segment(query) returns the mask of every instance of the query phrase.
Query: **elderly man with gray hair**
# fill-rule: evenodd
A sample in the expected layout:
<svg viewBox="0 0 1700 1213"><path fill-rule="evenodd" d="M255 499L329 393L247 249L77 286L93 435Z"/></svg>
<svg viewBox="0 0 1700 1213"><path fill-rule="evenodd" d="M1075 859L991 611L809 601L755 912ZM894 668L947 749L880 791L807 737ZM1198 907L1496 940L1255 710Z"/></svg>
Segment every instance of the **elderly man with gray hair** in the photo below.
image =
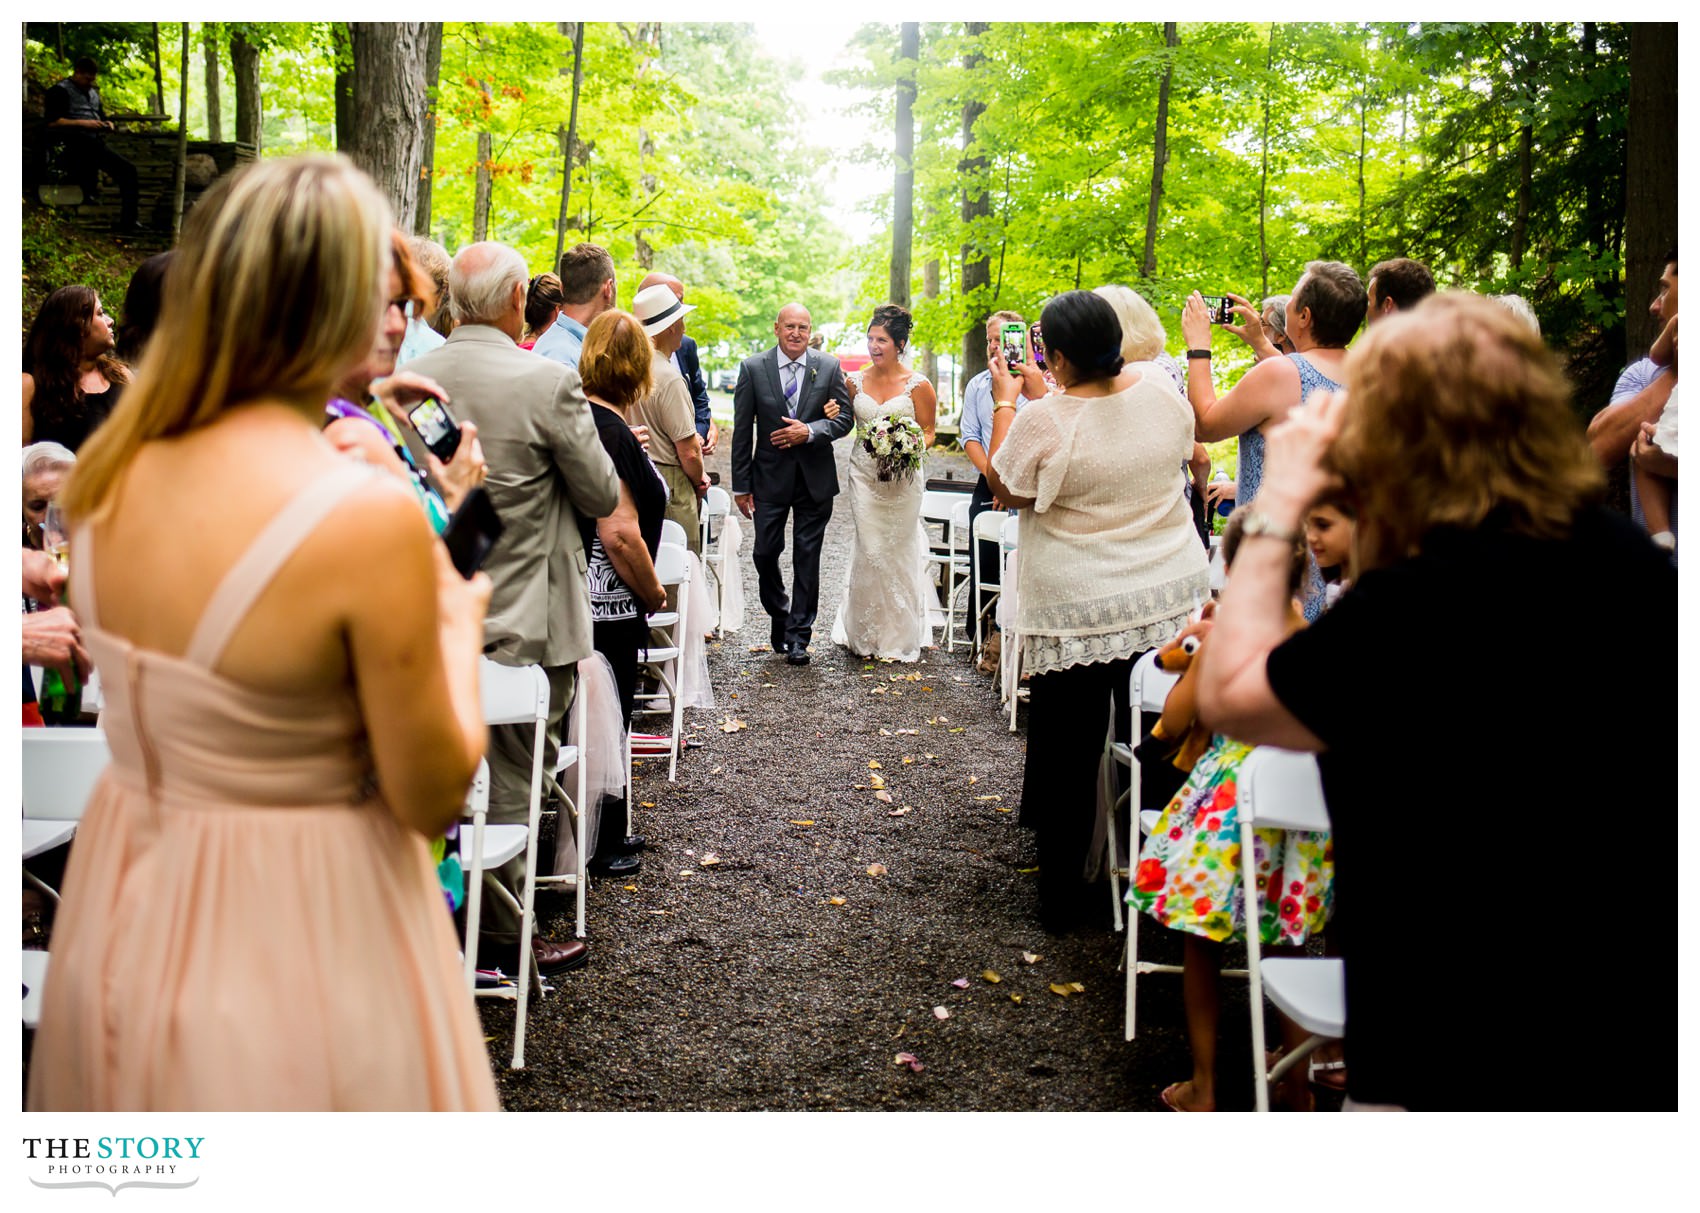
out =
<svg viewBox="0 0 1700 1213"><path fill-rule="evenodd" d="M455 327L443 345L419 356L408 368L443 385L456 418L475 422L489 468L485 487L506 527L484 566L494 585L485 630L486 654L505 665L541 664L548 676L552 695L543 756L544 771L553 771L563 716L574 694L576 663L592 653L592 630L579 518L608 517L619 504L619 481L597 432L577 371L520 348L529 271L517 251L492 241L461 248L448 273ZM523 822L528 814L533 729L528 726L492 726L488 754L491 822ZM524 972L517 954L519 922L497 898L485 900L481 955L511 973ZM579 967L588 957L582 941L555 942L532 939L544 975ZM517 892L518 861L501 869L501 879Z"/></svg>

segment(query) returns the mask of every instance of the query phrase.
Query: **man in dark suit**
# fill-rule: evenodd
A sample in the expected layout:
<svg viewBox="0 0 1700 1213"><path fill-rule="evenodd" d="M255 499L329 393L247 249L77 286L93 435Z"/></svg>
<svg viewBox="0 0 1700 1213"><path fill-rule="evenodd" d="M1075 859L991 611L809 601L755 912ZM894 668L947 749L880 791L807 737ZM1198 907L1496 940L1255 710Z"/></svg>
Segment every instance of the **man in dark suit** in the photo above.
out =
<svg viewBox="0 0 1700 1213"><path fill-rule="evenodd" d="M670 360L684 380L694 406L695 427L702 442L702 455L711 455L717 446L718 431L712 420L707 383L701 371L697 343L693 337L686 335ZM684 303L685 286L676 276L660 272L652 272L645 277L639 287L640 292L651 285L664 284L672 291L679 302Z"/></svg>
<svg viewBox="0 0 1700 1213"><path fill-rule="evenodd" d="M755 522L754 560L759 576L761 603L772 619L772 646L793 666L809 663L807 648L818 608L820 548L839 485L831 443L849 432L853 422L846 383L836 358L808 347L812 324L807 308L793 302L780 310L774 326L777 346L742 362L734 393L733 494L741 514ZM793 515L793 588L788 598L780 569L787 515ZM838 402L837 416L828 420L823 410L829 400Z"/></svg>

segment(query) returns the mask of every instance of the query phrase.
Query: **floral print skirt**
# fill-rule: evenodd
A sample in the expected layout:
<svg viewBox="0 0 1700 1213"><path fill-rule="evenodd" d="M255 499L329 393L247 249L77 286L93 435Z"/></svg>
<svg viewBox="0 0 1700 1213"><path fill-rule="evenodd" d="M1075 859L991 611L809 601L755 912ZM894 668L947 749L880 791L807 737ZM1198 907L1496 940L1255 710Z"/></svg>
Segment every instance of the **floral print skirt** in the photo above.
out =
<svg viewBox="0 0 1700 1213"><path fill-rule="evenodd" d="M1244 938L1244 912L1237 799L1237 771L1252 747L1217 734L1183 786L1161 814L1142 851L1125 901L1168 927L1222 942ZM1331 913L1333 862L1330 833L1256 829L1255 869L1260 907L1259 937L1262 944L1301 944L1325 926Z"/></svg>

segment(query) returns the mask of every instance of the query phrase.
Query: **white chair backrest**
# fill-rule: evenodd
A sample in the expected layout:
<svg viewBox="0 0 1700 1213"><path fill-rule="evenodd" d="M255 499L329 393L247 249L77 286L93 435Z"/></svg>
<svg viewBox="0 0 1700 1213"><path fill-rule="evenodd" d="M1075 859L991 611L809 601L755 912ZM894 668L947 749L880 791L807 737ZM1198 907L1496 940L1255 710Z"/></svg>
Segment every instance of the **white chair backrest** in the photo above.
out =
<svg viewBox="0 0 1700 1213"><path fill-rule="evenodd" d="M1004 516L1004 521L1000 535L1002 547L1007 551L1017 550L1019 538L1019 523L1020 515L1012 513Z"/></svg>
<svg viewBox="0 0 1700 1213"><path fill-rule="evenodd" d="M110 761L110 752L105 734L98 729L75 727L23 728L21 761L23 780L22 810L25 817L40 820L77 820L81 818L94 785Z"/></svg>
<svg viewBox="0 0 1700 1213"><path fill-rule="evenodd" d="M704 513L710 517L720 517L729 514L732 504L731 497L725 489L718 485L713 485L708 489L704 502Z"/></svg>
<svg viewBox="0 0 1700 1213"><path fill-rule="evenodd" d="M668 587L680 584L686 580L689 574L689 554L682 543L669 542L664 538L656 554L654 562L658 578L662 585Z"/></svg>
<svg viewBox="0 0 1700 1213"><path fill-rule="evenodd" d="M1243 760L1238 779L1238 807L1244 821L1264 827L1313 831L1328 831L1330 824L1319 773L1314 755L1259 745Z"/></svg>
<svg viewBox="0 0 1700 1213"><path fill-rule="evenodd" d="M549 700L549 683L541 667L533 665L516 667L503 665L482 657L480 664L480 693L485 724L529 723L548 716Z"/></svg>
<svg viewBox="0 0 1700 1213"><path fill-rule="evenodd" d="M930 521L941 522L951 519L957 504L970 501L970 494L935 490L924 490L921 511L922 518Z"/></svg>
<svg viewBox="0 0 1700 1213"><path fill-rule="evenodd" d="M1130 682L1130 702L1136 705L1138 711L1161 712L1170 692L1181 676L1162 670L1157 663L1158 650L1153 649L1144 654L1134 666Z"/></svg>
<svg viewBox="0 0 1700 1213"><path fill-rule="evenodd" d="M1000 510L985 510L974 519L973 535L976 540L983 540L995 543L999 541L1003 533L1005 522L1010 516Z"/></svg>
<svg viewBox="0 0 1700 1213"><path fill-rule="evenodd" d="M660 543L665 544L673 544L683 547L687 545L687 538L684 528L675 519L663 519Z"/></svg>
<svg viewBox="0 0 1700 1213"><path fill-rule="evenodd" d="M948 528L952 550L962 552L968 551L970 544L970 517L972 502L967 499L961 499L952 506L949 517Z"/></svg>

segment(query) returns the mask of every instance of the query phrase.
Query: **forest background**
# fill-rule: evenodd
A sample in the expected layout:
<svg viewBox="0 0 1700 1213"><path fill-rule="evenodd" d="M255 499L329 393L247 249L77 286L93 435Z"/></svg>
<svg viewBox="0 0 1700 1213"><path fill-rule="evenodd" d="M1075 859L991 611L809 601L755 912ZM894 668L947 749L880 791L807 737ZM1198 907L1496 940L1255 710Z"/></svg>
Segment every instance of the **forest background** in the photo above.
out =
<svg viewBox="0 0 1700 1213"><path fill-rule="evenodd" d="M860 95L867 139L856 147L817 145L792 94L799 68L771 60L745 23L155 23L28 23L25 46L26 98L65 75L78 54L97 58L107 111L185 113L191 137L254 142L263 156L341 148L376 176L405 227L454 248L485 237L517 247L535 273L552 266L562 244L593 240L614 254L624 298L650 267L685 279L706 370L723 369L770 343L773 313L792 297L810 301L818 325L855 350L871 305L894 298L915 310L921 365L950 399L984 363L981 318L1002 307L1033 315L1055 291L1121 281L1155 304L1179 351L1178 307L1191 289L1259 297L1289 290L1309 259L1343 259L1365 274L1378 259L1410 255L1430 263L1443 286L1523 294L1534 306L1548 342L1567 359L1583 416L1603 404L1615 371L1653 336L1645 310L1676 226L1676 27L1641 23L870 23L860 28L833 80ZM25 206L25 312L64 281L91 281L115 310L140 246L105 261L70 246L52 214ZM832 158L886 166L892 179L872 238L854 240L836 226L822 200ZM1216 347L1226 379L1250 363L1242 346L1221 334Z"/></svg>

